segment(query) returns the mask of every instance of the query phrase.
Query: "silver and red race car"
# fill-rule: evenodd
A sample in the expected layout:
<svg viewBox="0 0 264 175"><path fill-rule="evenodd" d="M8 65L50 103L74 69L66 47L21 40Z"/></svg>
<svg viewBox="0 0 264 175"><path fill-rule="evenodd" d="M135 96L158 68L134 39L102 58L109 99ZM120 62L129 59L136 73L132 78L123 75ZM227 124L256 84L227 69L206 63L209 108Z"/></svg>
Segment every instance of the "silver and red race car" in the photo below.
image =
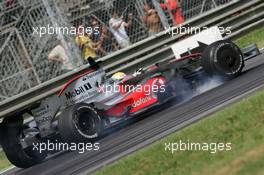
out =
<svg viewBox="0 0 264 175"><path fill-rule="evenodd" d="M170 46L175 54L174 59L161 62L146 68L139 69L134 75L127 75L121 72L116 73L108 79L103 69L96 70L90 69L85 73L74 78L65 84L59 93L42 101L27 114L33 119L31 121L23 124L23 120L13 122L9 120L3 121L1 129L5 132L5 136L1 138L1 144L9 160L15 165L19 167L26 168L43 161L48 153L40 153L31 148L37 143L59 138L63 141L70 142L74 142L93 141L100 137L106 130L140 114L152 109L173 99L185 99L190 93L194 92L199 85L205 83L208 77L216 77L220 78L224 81L239 76L243 69L245 60L252 58L260 53L256 47L247 48L243 53L232 41L224 40L219 34L211 33L202 33L188 38ZM218 32L215 27L211 32Z"/></svg>

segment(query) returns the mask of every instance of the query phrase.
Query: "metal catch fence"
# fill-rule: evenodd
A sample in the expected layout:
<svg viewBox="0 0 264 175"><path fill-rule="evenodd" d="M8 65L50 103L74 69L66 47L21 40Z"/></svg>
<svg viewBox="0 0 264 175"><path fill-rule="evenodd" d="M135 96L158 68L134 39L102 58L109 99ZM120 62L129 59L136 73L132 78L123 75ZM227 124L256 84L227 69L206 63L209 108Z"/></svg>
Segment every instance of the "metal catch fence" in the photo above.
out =
<svg viewBox="0 0 264 175"><path fill-rule="evenodd" d="M88 62L92 59L97 59L110 54L158 33L172 26L178 25L192 18L217 7L228 3L233 0L62 0L58 1L52 0L2 0L0 3L0 102L18 94L28 90Z"/></svg>

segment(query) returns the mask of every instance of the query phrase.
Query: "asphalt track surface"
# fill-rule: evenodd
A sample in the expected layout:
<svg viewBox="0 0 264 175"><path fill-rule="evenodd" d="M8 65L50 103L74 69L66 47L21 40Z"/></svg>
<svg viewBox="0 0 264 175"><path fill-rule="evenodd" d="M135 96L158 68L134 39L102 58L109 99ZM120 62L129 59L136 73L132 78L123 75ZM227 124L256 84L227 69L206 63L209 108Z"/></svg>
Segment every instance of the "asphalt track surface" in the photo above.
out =
<svg viewBox="0 0 264 175"><path fill-rule="evenodd" d="M245 70L241 76L235 79L225 83L215 88L192 98L192 99L180 104L173 105L163 110L157 111L143 118L137 118L138 122L133 122L126 126L110 134L99 141L100 145L100 150L98 151L85 152L83 155L76 152L61 153L40 164L28 169L22 169L14 168L4 173L6 175L12 174L23 175L48 175L55 174L62 175L79 174L84 173L89 174L108 164L113 162L118 159L146 146L170 134L202 119L232 103L240 100L246 96L250 95L256 91L263 88L264 84L264 54L247 62Z"/></svg>

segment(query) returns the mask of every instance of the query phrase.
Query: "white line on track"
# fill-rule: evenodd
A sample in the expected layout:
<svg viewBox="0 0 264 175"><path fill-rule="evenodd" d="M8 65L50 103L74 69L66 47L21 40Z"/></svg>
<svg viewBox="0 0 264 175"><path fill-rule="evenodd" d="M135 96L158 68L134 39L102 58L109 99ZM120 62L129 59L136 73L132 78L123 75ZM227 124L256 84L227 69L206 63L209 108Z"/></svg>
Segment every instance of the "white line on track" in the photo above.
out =
<svg viewBox="0 0 264 175"><path fill-rule="evenodd" d="M12 166L0 172L0 174L3 174L13 169L14 168L16 167L14 166Z"/></svg>

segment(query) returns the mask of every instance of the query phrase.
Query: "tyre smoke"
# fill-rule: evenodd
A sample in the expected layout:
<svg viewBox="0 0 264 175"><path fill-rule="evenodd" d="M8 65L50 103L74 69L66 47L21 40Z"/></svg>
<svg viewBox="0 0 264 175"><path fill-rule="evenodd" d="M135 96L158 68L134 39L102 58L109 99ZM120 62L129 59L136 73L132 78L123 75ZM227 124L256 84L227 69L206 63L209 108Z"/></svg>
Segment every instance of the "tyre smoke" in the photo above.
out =
<svg viewBox="0 0 264 175"><path fill-rule="evenodd" d="M207 80L197 87L196 91L196 95L198 95L213 89L223 84L224 81L221 78L217 77L209 77L211 78L207 78Z"/></svg>

